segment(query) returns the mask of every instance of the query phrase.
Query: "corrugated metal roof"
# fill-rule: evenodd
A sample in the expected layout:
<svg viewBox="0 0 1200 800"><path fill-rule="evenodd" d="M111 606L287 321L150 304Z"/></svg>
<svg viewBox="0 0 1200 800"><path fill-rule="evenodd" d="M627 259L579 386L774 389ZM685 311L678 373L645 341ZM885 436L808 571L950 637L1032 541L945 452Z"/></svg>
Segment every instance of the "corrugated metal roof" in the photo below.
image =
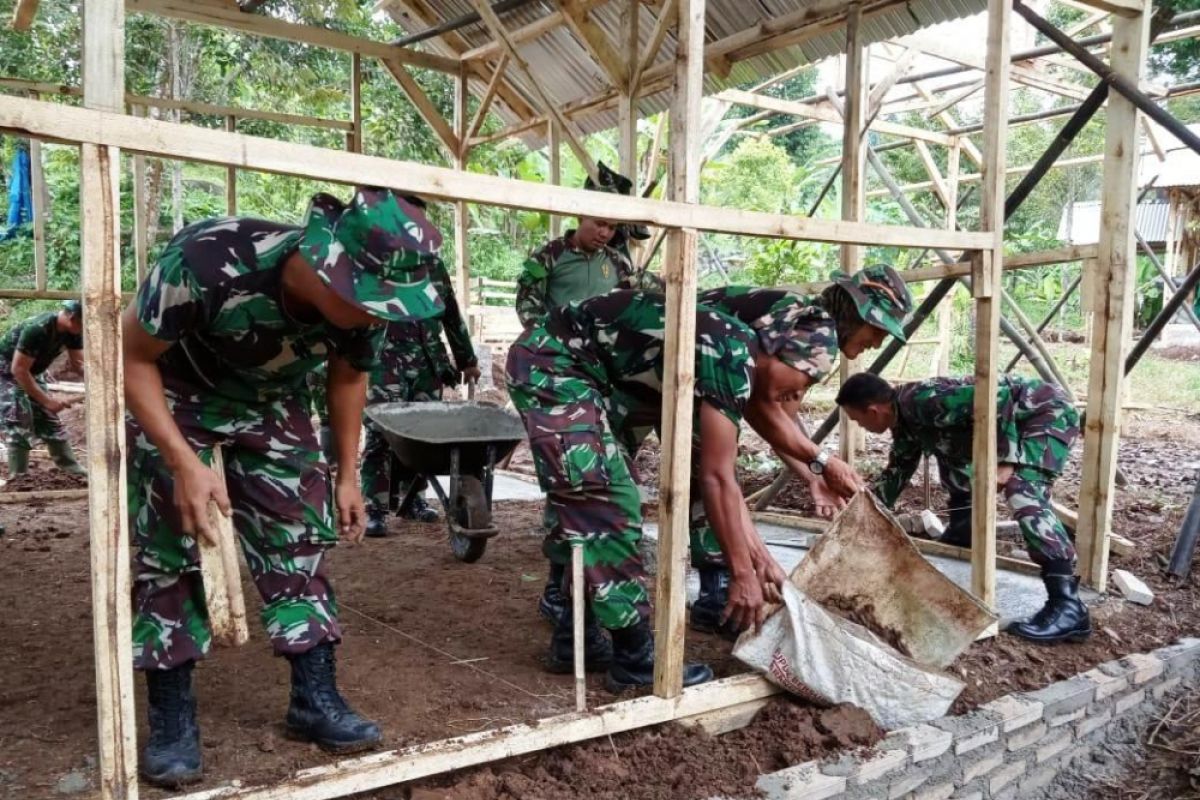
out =
<svg viewBox="0 0 1200 800"><path fill-rule="evenodd" d="M1167 131L1156 126L1162 147L1166 150L1166 158L1161 163L1152 153L1144 152L1139 163L1140 185L1145 185L1152 178L1156 178L1154 184L1155 188L1200 188L1200 156ZM1200 135L1200 123L1186 126L1192 133Z"/></svg>
<svg viewBox="0 0 1200 800"><path fill-rule="evenodd" d="M1058 232L1058 239L1072 244L1093 244L1098 242L1100 227L1100 201L1088 201L1075 203L1064 207ZM1169 204L1163 201L1144 201L1137 206L1136 221L1136 229L1149 244L1160 244L1166 242Z"/></svg>
<svg viewBox="0 0 1200 800"><path fill-rule="evenodd" d="M519 45L521 53L550 96L562 107L603 92L610 87L600 67L566 27L560 27L545 35ZM705 73L705 93L713 93L728 87L764 80L801 65L813 63L845 51L844 26L828 32L816 35L799 44L735 63L726 77ZM906 0L868 17L862 24L866 43L889 40L944 21L972 15L986 9L986 0ZM818 0L708 0L706 7L706 42L711 43L812 5ZM502 20L509 31L536 21L558 9L554 0L542 0L505 14ZM610 2L593 9L590 18L616 43L619 34L621 3ZM610 129L618 123L615 108L576 115L573 120L586 133ZM425 0L441 21L456 18L474 10L468 0ZM665 91L639 98L639 113L644 117L667 109L670 93ZM654 27L655 14L640 3L639 44L644 51ZM489 31L480 23L458 31L474 47L493 41ZM653 64L663 64L673 60L676 44L673 30L669 32ZM526 98L537 97L511 67L506 78ZM507 124L519 121L516 115L497 102L494 107ZM536 148L542 145L540 131L525 137L526 144ZM404 17L393 6L386 9L403 25Z"/></svg>

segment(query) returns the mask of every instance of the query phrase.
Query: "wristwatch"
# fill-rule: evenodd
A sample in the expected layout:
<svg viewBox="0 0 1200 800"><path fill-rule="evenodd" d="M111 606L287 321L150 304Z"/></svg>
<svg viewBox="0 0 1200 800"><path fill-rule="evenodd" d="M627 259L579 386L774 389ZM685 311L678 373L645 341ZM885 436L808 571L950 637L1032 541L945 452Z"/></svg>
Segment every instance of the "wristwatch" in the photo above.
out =
<svg viewBox="0 0 1200 800"><path fill-rule="evenodd" d="M822 475L830 458L828 451L822 449L813 460L809 461L807 465L811 472L815 475Z"/></svg>

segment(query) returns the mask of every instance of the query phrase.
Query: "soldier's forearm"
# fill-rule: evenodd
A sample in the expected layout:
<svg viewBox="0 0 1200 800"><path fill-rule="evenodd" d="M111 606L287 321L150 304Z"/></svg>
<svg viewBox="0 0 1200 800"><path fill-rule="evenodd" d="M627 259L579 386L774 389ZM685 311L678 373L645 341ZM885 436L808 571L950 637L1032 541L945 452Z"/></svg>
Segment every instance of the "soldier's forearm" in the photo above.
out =
<svg viewBox="0 0 1200 800"><path fill-rule="evenodd" d="M50 397L38 384L28 369L15 368L12 373L15 382L31 399L39 405L45 407L50 403Z"/></svg>
<svg viewBox="0 0 1200 800"><path fill-rule="evenodd" d="M346 465L356 465L358 461L358 448L363 412L365 408L368 374L355 370L348 364L338 359L331 359L328 366L327 389L327 403L331 428L339 466L339 479L357 480L355 469L347 469Z"/></svg>
<svg viewBox="0 0 1200 800"><path fill-rule="evenodd" d="M161 372L156 362L146 362L126 357L124 367L126 401L128 409L141 426L150 440L159 450L169 470L174 474L191 459L199 459L181 432L166 402Z"/></svg>

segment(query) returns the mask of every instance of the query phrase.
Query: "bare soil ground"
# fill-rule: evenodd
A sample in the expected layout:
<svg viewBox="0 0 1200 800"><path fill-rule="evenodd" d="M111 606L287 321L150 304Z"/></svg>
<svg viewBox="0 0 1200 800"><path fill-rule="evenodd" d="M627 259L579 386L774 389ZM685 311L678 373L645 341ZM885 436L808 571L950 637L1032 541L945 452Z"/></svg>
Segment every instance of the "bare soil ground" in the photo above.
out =
<svg viewBox="0 0 1200 800"><path fill-rule="evenodd" d="M340 653L340 683L351 704L382 723L386 747L403 746L563 713L573 708L571 677L549 675L540 666L550 629L533 613L546 569L540 551L540 503L500 502L496 509L501 533L480 562L467 566L452 559L443 526L392 521L392 537L334 551L330 564L347 635ZM0 505L0 558L6 577L0 584L0 717L0 798L58 798L69 778L95 789L95 723L85 503ZM758 773L876 741L878 733L847 709L823 710L784 700L769 706L748 729L717 738L676 726L631 733L522 758L413 786L375 792L377 800L450 798L466 800L747 796ZM1152 649L1200 629L1200 596L1194 578L1178 583L1162 578L1161 561L1169 551L1200 464L1200 422L1183 415L1142 414L1121 449L1121 464L1131 483L1117 494L1116 529L1138 545L1134 555L1113 560L1146 580L1158 596L1148 609L1109 599L1096 612L1098 633L1086 644L1041 649L1002 637L973 646L952 668L970 684L955 708L962 711L1010 691L1035 688L1128 653ZM284 739L281 722L287 700L288 666L270 655L259 627L252 626L252 643L235 650L219 650L196 672L208 787L237 778L248 784L274 782L298 769L332 761L314 748ZM689 632L689 657L713 663L719 677L740 672L723 640ZM779 502L785 508L812 510L805 487L792 486ZM657 453L652 442L638 459L646 482L656 479ZM1075 465L1055 492L1073 504L1079 481ZM599 676L591 676L589 694L592 705L612 702ZM924 507L919 477L903 498L906 509ZM874 439L867 462L879 467L887 442ZM750 465L759 457L760 445L747 437L743 454ZM746 470L747 493L770 477ZM945 500L935 485L932 506L942 509ZM165 797L169 794L144 787L143 797ZM138 718L144 717L144 697L139 683ZM257 594L245 585L253 609Z"/></svg>

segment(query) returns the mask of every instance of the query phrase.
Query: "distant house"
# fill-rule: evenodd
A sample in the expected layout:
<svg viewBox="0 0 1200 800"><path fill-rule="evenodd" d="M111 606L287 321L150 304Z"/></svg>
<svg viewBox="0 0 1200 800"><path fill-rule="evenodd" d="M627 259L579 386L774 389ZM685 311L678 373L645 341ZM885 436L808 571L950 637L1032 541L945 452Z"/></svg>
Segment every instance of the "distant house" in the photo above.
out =
<svg viewBox="0 0 1200 800"><path fill-rule="evenodd" d="M1161 160L1154 149L1148 148L1143 152L1139 164L1139 185L1153 187L1137 208L1137 231L1155 251L1163 254L1164 265L1172 275L1185 274L1200 258L1200 156L1164 130L1156 127L1155 131L1164 152ZM1058 239L1073 244L1090 244L1098 242L1101 223L1099 200L1072 203L1063 209L1058 232ZM1200 136L1200 124L1187 126L1194 133Z"/></svg>

